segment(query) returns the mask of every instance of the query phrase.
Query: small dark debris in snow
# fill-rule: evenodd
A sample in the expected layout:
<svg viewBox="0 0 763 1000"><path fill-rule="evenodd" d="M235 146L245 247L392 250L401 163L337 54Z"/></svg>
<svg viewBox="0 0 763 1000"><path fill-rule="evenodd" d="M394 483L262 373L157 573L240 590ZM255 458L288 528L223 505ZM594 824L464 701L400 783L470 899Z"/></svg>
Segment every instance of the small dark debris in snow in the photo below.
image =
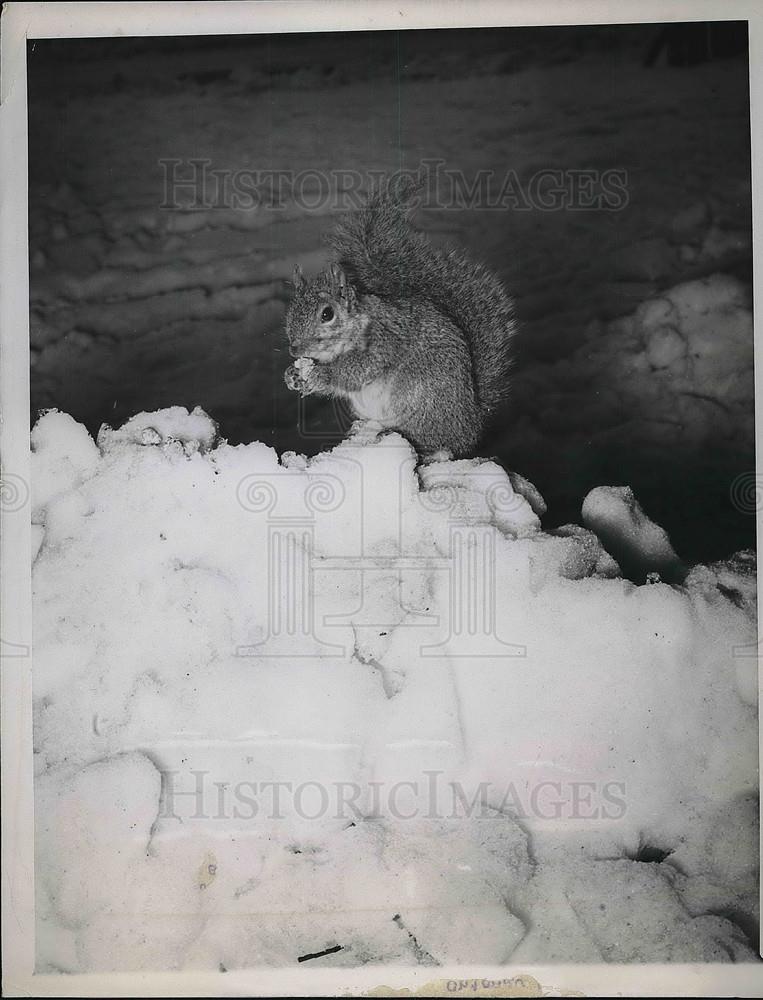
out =
<svg viewBox="0 0 763 1000"><path fill-rule="evenodd" d="M431 954L426 951L419 943L415 936L405 925L399 913L394 915L392 919L395 924L409 936L414 954L419 964L428 965L434 965L438 964Z"/></svg>
<svg viewBox="0 0 763 1000"><path fill-rule="evenodd" d="M305 854L308 855L316 855L322 853L323 849L321 847L309 844L301 846L297 844L288 844L285 849L292 854L297 855Z"/></svg>
<svg viewBox="0 0 763 1000"><path fill-rule="evenodd" d="M327 956L343 950L343 946L336 945L316 953L312 953L301 956L297 959L299 963Z"/></svg>

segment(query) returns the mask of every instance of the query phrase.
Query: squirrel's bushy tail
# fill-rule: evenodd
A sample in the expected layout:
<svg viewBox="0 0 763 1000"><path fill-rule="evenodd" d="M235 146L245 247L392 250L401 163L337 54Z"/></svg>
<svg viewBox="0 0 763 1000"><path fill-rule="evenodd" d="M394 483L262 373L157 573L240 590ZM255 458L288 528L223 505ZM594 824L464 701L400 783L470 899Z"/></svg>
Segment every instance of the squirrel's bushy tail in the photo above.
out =
<svg viewBox="0 0 763 1000"><path fill-rule="evenodd" d="M511 362L510 343L515 331L513 304L498 278L482 265L473 261L461 250L441 250L433 246L426 236L413 229L408 218L421 187L420 180L402 180L395 187L390 183L373 195L362 209L343 218L326 238L337 254L338 260L359 292L397 299L426 298L464 332L471 352L477 398L481 411L487 416L506 397Z"/></svg>

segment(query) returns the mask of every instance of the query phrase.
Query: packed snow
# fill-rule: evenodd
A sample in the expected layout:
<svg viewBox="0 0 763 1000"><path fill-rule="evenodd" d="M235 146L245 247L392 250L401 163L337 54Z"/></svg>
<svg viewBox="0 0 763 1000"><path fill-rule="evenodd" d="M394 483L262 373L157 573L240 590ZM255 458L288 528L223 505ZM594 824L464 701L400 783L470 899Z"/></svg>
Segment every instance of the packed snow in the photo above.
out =
<svg viewBox="0 0 763 1000"><path fill-rule="evenodd" d="M756 594L753 553L742 552L712 565L680 566L667 537L626 490L601 488L585 499L581 523L544 531L545 501L527 479L485 459L420 465L410 445L397 434L354 436L312 459L256 443L230 446L204 411L175 407L135 417L93 439L83 425L55 409L39 417L32 434L37 942L38 971L234 969L255 966L552 962L753 961L758 921ZM627 580L616 560L619 551L637 568Z"/></svg>

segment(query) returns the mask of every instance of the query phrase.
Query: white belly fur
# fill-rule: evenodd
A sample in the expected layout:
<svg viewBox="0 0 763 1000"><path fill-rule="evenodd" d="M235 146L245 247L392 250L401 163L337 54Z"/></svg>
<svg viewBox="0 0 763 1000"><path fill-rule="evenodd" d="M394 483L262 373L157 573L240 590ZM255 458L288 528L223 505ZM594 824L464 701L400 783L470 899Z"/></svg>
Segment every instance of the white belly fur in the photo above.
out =
<svg viewBox="0 0 763 1000"><path fill-rule="evenodd" d="M389 383L387 379L380 378L360 389L346 394L358 418L377 421L382 424L393 424L395 420L392 407L392 403Z"/></svg>

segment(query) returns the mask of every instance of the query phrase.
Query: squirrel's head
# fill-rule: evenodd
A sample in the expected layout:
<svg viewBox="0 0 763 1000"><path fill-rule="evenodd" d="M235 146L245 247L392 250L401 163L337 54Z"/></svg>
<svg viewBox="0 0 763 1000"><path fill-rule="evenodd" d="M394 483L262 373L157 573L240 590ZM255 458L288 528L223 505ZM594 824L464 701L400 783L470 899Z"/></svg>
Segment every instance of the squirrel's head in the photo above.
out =
<svg viewBox="0 0 763 1000"><path fill-rule="evenodd" d="M310 281L305 279L298 265L295 269L293 281L295 290L286 318L286 330L292 357L308 357L320 362L329 362L349 350L365 348L367 320L358 311L356 294L340 265L332 264L329 269Z"/></svg>

